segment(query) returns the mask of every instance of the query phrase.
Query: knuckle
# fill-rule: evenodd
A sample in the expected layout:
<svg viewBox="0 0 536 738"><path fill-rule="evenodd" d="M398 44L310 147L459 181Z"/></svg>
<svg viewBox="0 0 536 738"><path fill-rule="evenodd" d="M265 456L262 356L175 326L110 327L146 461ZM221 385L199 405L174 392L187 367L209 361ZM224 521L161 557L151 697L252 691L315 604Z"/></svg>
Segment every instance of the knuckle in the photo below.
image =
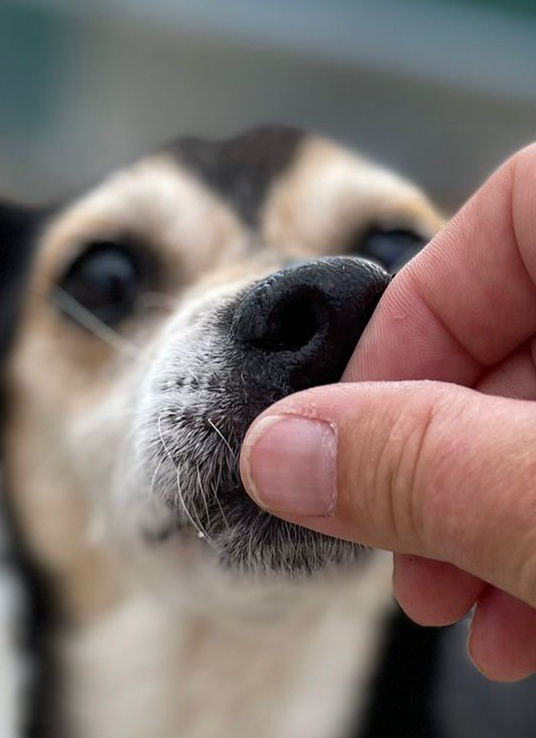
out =
<svg viewBox="0 0 536 738"><path fill-rule="evenodd" d="M375 529L382 532L382 544L388 536L393 551L418 553L421 548L426 526L423 518L422 499L434 460L430 452L433 448L437 414L441 411L434 397L430 395L429 388L412 386L409 392L402 394L396 393L392 403L386 402L380 418L376 412L373 421L374 427L362 428L361 442L353 444L353 449L359 449L359 458L354 457L353 469L359 469L361 494L352 498L348 503L354 506L354 519L363 514ZM356 503L361 509L355 509Z"/></svg>
<svg viewBox="0 0 536 738"><path fill-rule="evenodd" d="M392 528L400 545L406 552L428 555L441 552L450 518L445 514L448 507L444 492L452 485L458 485L459 468L452 460L456 454L458 441L458 427L463 426L465 409L463 403L457 402L453 393L430 387L426 384L408 394L408 402L395 415L384 453L384 487L387 491L386 504Z"/></svg>
<svg viewBox="0 0 536 738"><path fill-rule="evenodd" d="M393 455L390 473L390 483L391 513L402 543L405 539L414 549L416 544L422 544L425 537L426 524L423 518L423 495L427 488L431 470L430 465L432 460L430 451L433 445L438 408L436 403L426 399L415 407L411 403L410 410L398 415L393 425L392 434L392 445L398 451Z"/></svg>

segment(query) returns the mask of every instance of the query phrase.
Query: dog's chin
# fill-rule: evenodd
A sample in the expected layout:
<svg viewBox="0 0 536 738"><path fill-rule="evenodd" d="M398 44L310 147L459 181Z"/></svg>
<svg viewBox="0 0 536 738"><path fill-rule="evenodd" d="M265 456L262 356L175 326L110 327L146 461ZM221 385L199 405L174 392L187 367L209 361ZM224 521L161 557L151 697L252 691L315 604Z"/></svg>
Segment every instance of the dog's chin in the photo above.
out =
<svg viewBox="0 0 536 738"><path fill-rule="evenodd" d="M196 539L195 546L205 558L210 558L221 568L256 580L309 578L315 574L352 567L366 558L367 549L362 546L330 537L282 520L258 508L245 491L240 482L230 486L221 487L210 500L194 500L189 507L187 519L176 498L167 497L167 520L165 524L147 533L146 538L153 543L163 542L167 545L174 539L182 543Z"/></svg>
<svg viewBox="0 0 536 738"><path fill-rule="evenodd" d="M260 577L308 578L315 575L353 566L365 558L365 549L358 545L332 538L281 520L263 512L261 519L254 511L250 517L250 524L257 526L255 533L251 536L246 532L243 541L233 540L228 543L220 536L222 544L220 558L222 564L229 569L234 569L249 575ZM243 525L248 526L247 516Z"/></svg>
<svg viewBox="0 0 536 738"><path fill-rule="evenodd" d="M160 524L146 532L145 537L153 542L187 541L190 548L193 539L197 540L193 548L201 551L204 558L209 557L225 570L238 572L241 576L291 578L308 577L318 572L355 565L357 561L365 558L366 549L359 545L327 536L280 519L259 508L247 494L241 482L238 466L240 446L251 419L236 421L230 427L230 415L220 418L213 411L210 416L217 419L217 427L222 429L221 434L213 432L209 422L210 435L206 432L207 418L199 413L160 417L157 433L152 436L152 453L143 455L153 461L145 468L147 484L145 499L159 510Z"/></svg>

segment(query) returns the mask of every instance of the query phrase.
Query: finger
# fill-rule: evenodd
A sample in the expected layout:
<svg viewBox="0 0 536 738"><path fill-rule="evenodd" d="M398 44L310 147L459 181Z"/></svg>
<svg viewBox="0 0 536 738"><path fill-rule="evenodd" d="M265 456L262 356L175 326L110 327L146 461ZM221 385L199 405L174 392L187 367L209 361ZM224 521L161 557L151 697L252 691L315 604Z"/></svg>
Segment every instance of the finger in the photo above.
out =
<svg viewBox="0 0 536 738"><path fill-rule="evenodd" d="M415 556L405 556L400 554L394 556L394 567L393 584L398 602L407 615L422 625L446 625L464 617L472 607L485 586L482 581L449 564ZM534 341L530 341L477 383L477 389L488 394L527 400L536 400L536 376L534 358L535 354Z"/></svg>
<svg viewBox="0 0 536 738"><path fill-rule="evenodd" d="M431 244L404 268L388 288L362 338L345 374L346 381L377 379L439 379L471 385L491 366L501 361L536 333L536 179L536 146L532 146L516 155L497 172L438 235Z"/></svg>
<svg viewBox="0 0 536 738"><path fill-rule="evenodd" d="M480 670L489 678L500 681L512 681L524 678L536 671L536 610L513 597L489 586L482 595L477 606L472 622L469 646L471 657Z"/></svg>
<svg viewBox="0 0 536 738"><path fill-rule="evenodd" d="M481 392L492 395L536 401L536 339L531 339L506 359L481 378L476 385L476 389Z"/></svg>
<svg viewBox="0 0 536 738"><path fill-rule="evenodd" d="M277 515L327 534L355 540L379 548L448 562L536 606L536 494L533 482L536 475L536 414L532 403L486 396L457 386L428 382L339 385L309 390L279 401L254 423L246 438L241 459L244 483L254 498Z"/></svg>
<svg viewBox="0 0 536 738"><path fill-rule="evenodd" d="M414 620L424 625L445 625L460 619L470 610L485 585L482 581L451 565L414 556L394 555L394 582L395 594L402 608ZM536 401L535 349L533 340L526 344L477 383L477 389L488 394Z"/></svg>
<svg viewBox="0 0 536 738"><path fill-rule="evenodd" d="M396 554L394 558L394 567L393 582L395 595L404 612L416 622L422 625L441 626L456 622L466 616L482 593L485 586L484 582L448 563L430 560L421 557Z"/></svg>
<svg viewBox="0 0 536 738"><path fill-rule="evenodd" d="M480 670L489 678L500 681L515 681L526 677L536 671L536 612L534 608L505 593L498 590L448 564L411 556L395 555L394 586L395 594L403 610L415 621L423 625L434 626L447 625L463 618L478 601L472 621L469 647L472 659Z"/></svg>

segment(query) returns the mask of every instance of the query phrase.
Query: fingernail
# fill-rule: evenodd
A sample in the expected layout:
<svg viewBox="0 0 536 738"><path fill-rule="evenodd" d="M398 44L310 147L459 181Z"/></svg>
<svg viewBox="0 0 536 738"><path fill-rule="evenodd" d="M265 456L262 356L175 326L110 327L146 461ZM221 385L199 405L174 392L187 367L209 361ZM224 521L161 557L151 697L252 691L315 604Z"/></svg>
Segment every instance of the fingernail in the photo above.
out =
<svg viewBox="0 0 536 738"><path fill-rule="evenodd" d="M252 497L263 507L271 511L290 515L327 517L334 515L336 503L337 441L335 429L327 422L289 415L263 417L246 439L243 456L243 471L244 481Z"/></svg>

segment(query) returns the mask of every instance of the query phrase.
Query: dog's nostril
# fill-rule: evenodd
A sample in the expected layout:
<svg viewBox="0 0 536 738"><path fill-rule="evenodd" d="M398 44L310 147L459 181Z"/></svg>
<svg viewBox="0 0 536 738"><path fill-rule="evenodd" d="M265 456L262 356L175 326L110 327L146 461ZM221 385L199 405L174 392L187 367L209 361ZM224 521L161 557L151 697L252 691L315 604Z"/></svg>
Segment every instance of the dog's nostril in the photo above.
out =
<svg viewBox="0 0 536 738"><path fill-rule="evenodd" d="M251 344L267 351L298 351L308 344L325 325L327 308L321 292L306 286L302 286L294 291L284 294L281 298L261 321L257 322L256 329L248 338ZM241 340L248 340L243 332Z"/></svg>
<svg viewBox="0 0 536 738"><path fill-rule="evenodd" d="M272 375L289 385L292 390L338 381L374 309L390 278L384 270L368 262L353 258L336 257L303 264L281 271L254 285L240 300L233 315L232 332L234 339L244 346L256 349L256 356L246 360L256 362L250 376L264 376L268 382Z"/></svg>

